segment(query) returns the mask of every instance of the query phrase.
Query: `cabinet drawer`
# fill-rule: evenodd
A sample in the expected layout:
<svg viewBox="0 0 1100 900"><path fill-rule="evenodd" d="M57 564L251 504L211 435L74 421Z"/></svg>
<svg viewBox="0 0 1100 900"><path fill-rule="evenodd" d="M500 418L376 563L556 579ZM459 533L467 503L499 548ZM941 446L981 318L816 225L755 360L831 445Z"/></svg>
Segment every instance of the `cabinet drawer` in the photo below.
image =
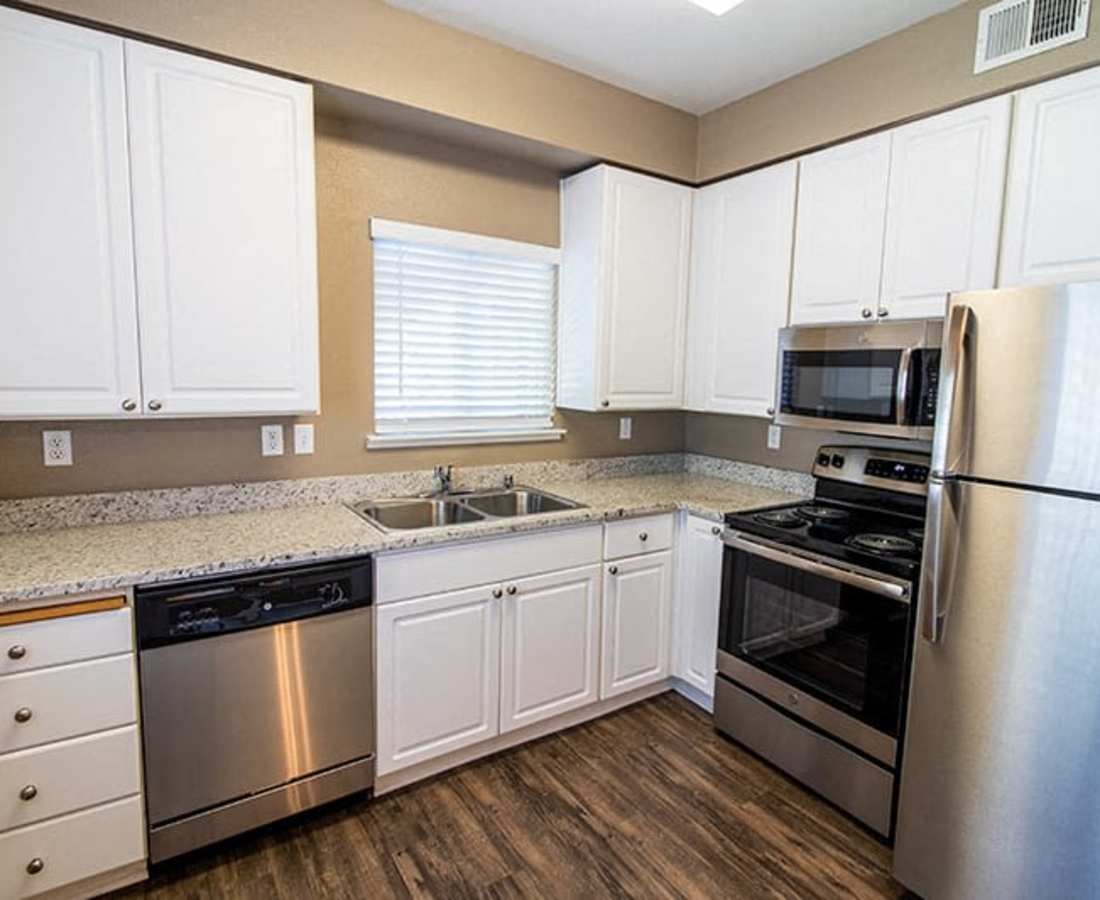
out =
<svg viewBox="0 0 1100 900"><path fill-rule="evenodd" d="M663 514L656 516L642 517L607 523L605 527L604 559L613 559L664 550L671 547L673 534L673 514Z"/></svg>
<svg viewBox="0 0 1100 900"><path fill-rule="evenodd" d="M131 610L127 607L110 611L71 616L7 626L0 629L0 675L26 671L99 657L130 652L133 648Z"/></svg>
<svg viewBox="0 0 1100 900"><path fill-rule="evenodd" d="M145 855L143 822L140 797L135 796L70 815L0 834L0 896L7 898L23 898L66 885L143 859ZM40 860L42 864L36 875L27 870L32 860Z"/></svg>
<svg viewBox="0 0 1100 900"><path fill-rule="evenodd" d="M377 557L375 564L376 580L375 603L382 603L471 587L600 562L601 526L594 524L553 531L537 531L525 536L475 540L467 543L393 553Z"/></svg>
<svg viewBox="0 0 1100 900"><path fill-rule="evenodd" d="M123 655L0 678L0 752L6 752L133 723L136 719L136 700L132 655ZM30 717L24 722L17 721L16 716L20 710L29 711Z"/></svg>
<svg viewBox="0 0 1100 900"><path fill-rule="evenodd" d="M120 729L73 739L0 756L0 832L138 793L140 789L137 726L131 725ZM20 793L33 791L33 796L26 800Z"/></svg>

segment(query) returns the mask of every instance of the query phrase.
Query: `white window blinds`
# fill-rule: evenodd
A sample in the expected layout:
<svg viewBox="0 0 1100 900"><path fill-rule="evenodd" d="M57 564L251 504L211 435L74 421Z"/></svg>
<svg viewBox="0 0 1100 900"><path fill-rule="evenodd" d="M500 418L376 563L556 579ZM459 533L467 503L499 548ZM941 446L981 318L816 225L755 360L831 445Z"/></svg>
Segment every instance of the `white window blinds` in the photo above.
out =
<svg viewBox="0 0 1100 900"><path fill-rule="evenodd" d="M553 428L556 346L557 249L379 220L372 220L374 259L375 374L375 437L427 438L449 436L474 441L489 434L503 440L528 438Z"/></svg>

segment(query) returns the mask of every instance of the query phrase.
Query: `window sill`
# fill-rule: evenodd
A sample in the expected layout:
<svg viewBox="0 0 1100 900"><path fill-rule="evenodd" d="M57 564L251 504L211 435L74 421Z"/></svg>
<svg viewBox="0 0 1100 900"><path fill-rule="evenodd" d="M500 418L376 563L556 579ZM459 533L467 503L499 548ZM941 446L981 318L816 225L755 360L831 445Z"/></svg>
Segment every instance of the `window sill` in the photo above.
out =
<svg viewBox="0 0 1100 900"><path fill-rule="evenodd" d="M409 433L403 434L368 434L366 441L366 449L394 449L419 447L514 443L524 443L560 441L566 433L566 429L550 428L551 429L512 430L489 432L428 433L422 434Z"/></svg>

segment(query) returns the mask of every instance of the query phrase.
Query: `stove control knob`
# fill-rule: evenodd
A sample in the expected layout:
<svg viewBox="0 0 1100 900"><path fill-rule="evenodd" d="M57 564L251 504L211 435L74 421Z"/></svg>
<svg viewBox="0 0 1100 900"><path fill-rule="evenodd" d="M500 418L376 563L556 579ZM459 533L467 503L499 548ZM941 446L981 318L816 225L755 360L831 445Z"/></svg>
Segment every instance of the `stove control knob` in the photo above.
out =
<svg viewBox="0 0 1100 900"><path fill-rule="evenodd" d="M843 468L845 462L845 458L839 454L833 454L831 459L831 463L834 468Z"/></svg>
<svg viewBox="0 0 1100 900"><path fill-rule="evenodd" d="M817 458L817 462L819 466L827 467L830 463L830 455L827 453L820 453Z"/></svg>

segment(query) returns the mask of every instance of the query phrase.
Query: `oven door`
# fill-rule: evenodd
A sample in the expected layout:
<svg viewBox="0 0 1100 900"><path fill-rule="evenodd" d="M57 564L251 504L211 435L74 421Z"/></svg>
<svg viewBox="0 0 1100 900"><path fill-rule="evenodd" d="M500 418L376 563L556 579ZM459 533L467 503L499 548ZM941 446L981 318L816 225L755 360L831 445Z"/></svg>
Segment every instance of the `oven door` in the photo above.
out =
<svg viewBox="0 0 1100 900"><path fill-rule="evenodd" d="M840 567L840 563L727 529L725 537L718 653L718 673L890 767L895 764L911 629L911 584L870 570Z"/></svg>
<svg viewBox="0 0 1100 900"><path fill-rule="evenodd" d="M940 352L937 339L928 337L930 329L940 333L943 325L919 321L867 327L841 326L783 329L780 334L777 373L777 424L837 429L851 432L914 439L932 439Z"/></svg>

